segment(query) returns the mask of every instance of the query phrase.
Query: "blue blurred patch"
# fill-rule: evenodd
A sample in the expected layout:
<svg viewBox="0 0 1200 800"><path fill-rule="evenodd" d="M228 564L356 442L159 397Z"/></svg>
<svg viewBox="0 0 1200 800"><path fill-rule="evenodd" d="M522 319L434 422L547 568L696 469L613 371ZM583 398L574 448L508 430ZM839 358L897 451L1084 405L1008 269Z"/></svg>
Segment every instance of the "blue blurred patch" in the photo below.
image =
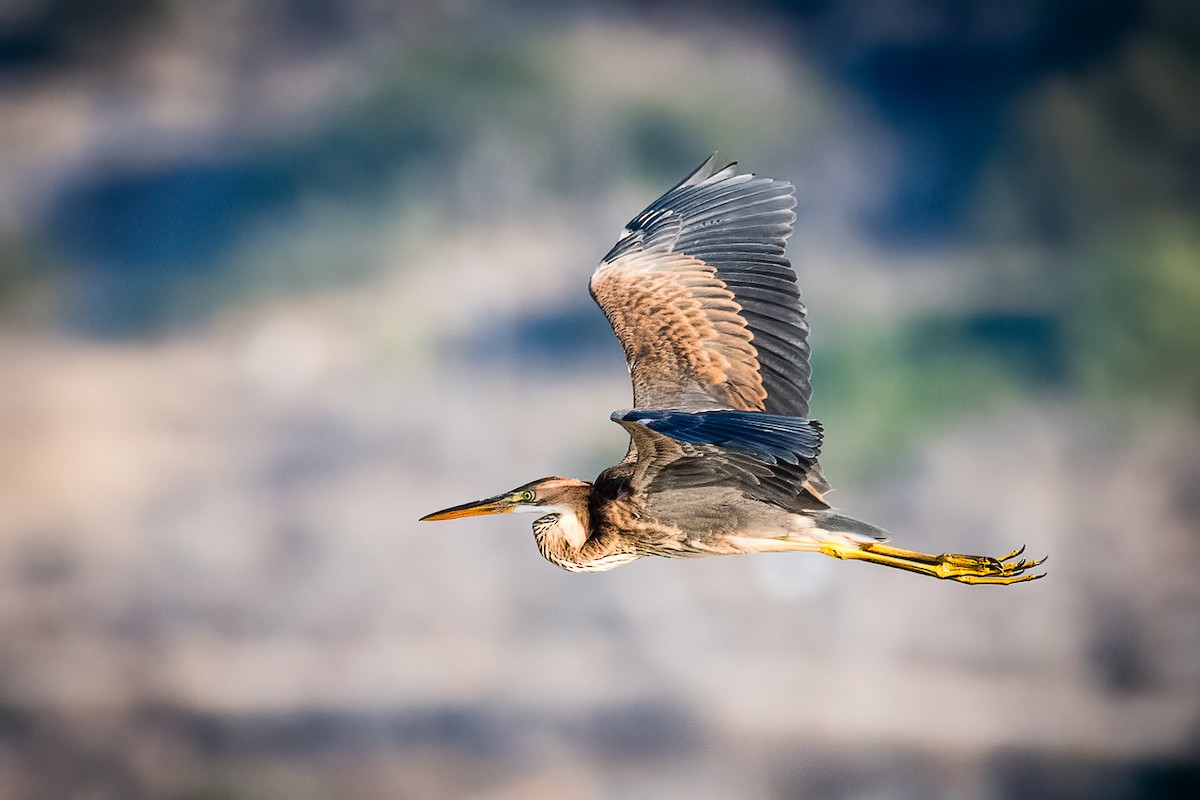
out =
<svg viewBox="0 0 1200 800"><path fill-rule="evenodd" d="M296 201L296 180L281 169L248 160L223 161L199 161L175 163L151 172L104 175L64 196L48 223L58 247L69 257L115 276L151 271L166 274L212 271L215 262L244 229L253 224L265 210L276 210Z"/></svg>
<svg viewBox="0 0 1200 800"><path fill-rule="evenodd" d="M1022 384L1060 385L1068 379L1069 364L1064 333L1064 323L1059 315L1047 313L987 312L953 318L927 319L916 325L912 337L912 349L927 356L950 355L989 360L998 364L1011 374L1019 376Z"/></svg>
<svg viewBox="0 0 1200 800"><path fill-rule="evenodd" d="M562 308L553 308L542 312L515 317L481 326L464 339L450 345L450 353L458 357L485 362L507 361L516 364L539 362L558 367L573 361L620 358L620 348L602 311L584 295L585 299Z"/></svg>
<svg viewBox="0 0 1200 800"><path fill-rule="evenodd" d="M968 4L946 6L942 27L913 41L886 42L850 56L833 51L836 43L827 43L825 57L845 81L870 99L897 137L897 151L905 154L886 201L866 221L871 234L894 244L937 241L955 237L972 206L972 197L989 159L1009 134L1013 102L1049 74L1086 67L1130 38L1144 14L1136 0L1054 0L1010 4L1009 28L997 30L986 22L987 8Z"/></svg>

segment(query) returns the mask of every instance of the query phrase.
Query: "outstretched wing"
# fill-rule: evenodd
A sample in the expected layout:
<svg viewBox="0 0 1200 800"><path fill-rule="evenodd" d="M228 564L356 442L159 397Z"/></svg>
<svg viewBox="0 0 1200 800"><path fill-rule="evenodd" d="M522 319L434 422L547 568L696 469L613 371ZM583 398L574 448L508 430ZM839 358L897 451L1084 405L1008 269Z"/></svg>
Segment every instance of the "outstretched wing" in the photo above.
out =
<svg viewBox="0 0 1200 800"><path fill-rule="evenodd" d="M635 217L590 279L591 294L609 319L623 347L632 377L635 408L731 409L807 418L810 393L807 328L795 275L783 252L794 221L794 189L790 183L736 172L734 163L714 173L712 156L693 173Z"/></svg>
<svg viewBox="0 0 1200 800"><path fill-rule="evenodd" d="M630 433L637 453L629 489L644 500L654 494L683 489L720 486L739 489L745 496L795 512L829 508L820 493L826 488L817 462L823 430L816 421L764 413L729 410L694 412L663 410L632 410L615 412L611 417Z"/></svg>

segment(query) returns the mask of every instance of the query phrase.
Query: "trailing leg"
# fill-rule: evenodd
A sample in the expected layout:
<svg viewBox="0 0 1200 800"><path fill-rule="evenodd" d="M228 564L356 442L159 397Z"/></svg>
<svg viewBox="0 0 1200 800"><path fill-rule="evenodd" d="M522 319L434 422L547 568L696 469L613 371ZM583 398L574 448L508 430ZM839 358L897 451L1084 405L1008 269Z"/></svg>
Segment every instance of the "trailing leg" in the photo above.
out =
<svg viewBox="0 0 1200 800"><path fill-rule="evenodd" d="M988 584L1005 585L1039 579L1045 574L1026 574L1026 571L1043 563L1045 559L1028 560L1019 558L1023 551L1023 547L1000 558L960 554L947 554L933 555L898 548L879 542L850 543L833 541L821 543L818 550L826 555L841 559L862 560L942 579L947 579L969 584Z"/></svg>

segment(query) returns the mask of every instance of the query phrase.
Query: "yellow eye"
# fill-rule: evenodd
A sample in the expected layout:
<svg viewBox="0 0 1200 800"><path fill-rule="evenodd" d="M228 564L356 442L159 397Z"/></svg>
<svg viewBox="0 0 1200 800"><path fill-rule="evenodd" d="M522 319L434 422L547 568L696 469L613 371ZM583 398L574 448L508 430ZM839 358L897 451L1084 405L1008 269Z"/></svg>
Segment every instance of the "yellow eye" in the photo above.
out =
<svg viewBox="0 0 1200 800"><path fill-rule="evenodd" d="M521 500L524 502L531 502L535 499L535 495L533 491L529 490L526 490L521 493Z"/></svg>

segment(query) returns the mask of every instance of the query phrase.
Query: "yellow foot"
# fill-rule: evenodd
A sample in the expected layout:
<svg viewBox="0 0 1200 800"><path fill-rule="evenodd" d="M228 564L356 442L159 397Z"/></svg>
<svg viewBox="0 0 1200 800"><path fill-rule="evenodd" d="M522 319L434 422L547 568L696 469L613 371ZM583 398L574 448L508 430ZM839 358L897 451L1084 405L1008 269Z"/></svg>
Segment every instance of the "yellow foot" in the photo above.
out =
<svg viewBox="0 0 1200 800"><path fill-rule="evenodd" d="M893 547L880 543L851 544L836 542L828 542L821 545L821 552L832 557L865 561L968 584L986 584L1005 585L1043 578L1045 573L1025 574L1028 570L1043 563L1046 558L1029 560L1018 558L1025 551L1022 547L1000 558L960 554L948 554L932 555Z"/></svg>

